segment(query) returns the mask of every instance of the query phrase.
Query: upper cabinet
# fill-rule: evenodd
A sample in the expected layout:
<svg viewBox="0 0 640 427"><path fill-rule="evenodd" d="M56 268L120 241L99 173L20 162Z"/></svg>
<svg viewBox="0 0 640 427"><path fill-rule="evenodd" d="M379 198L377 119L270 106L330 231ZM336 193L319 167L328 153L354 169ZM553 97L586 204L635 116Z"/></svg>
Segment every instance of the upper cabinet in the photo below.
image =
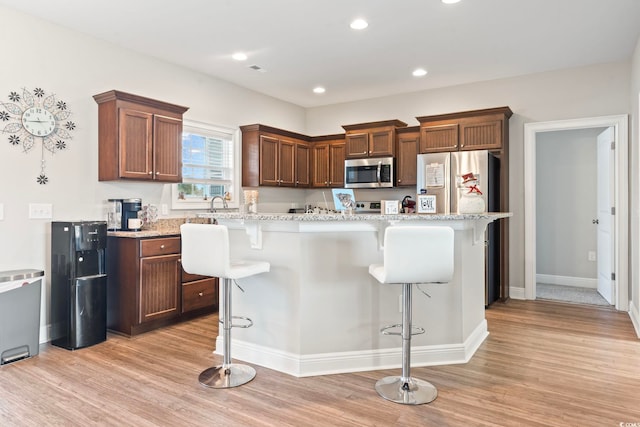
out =
<svg viewBox="0 0 640 427"><path fill-rule="evenodd" d="M502 150L508 138L508 120L513 114L509 107L499 107L490 109L467 111L463 112L430 116L416 117L420 124L421 135L419 153L473 150Z"/></svg>
<svg viewBox="0 0 640 427"><path fill-rule="evenodd" d="M270 186L293 187L310 187L310 154L308 137L295 133L258 124L240 126L242 133L242 187Z"/></svg>
<svg viewBox="0 0 640 427"><path fill-rule="evenodd" d="M344 187L344 174L345 144L344 135L329 135L331 136L314 137L311 150L311 187Z"/></svg>
<svg viewBox="0 0 640 427"><path fill-rule="evenodd" d="M345 158L351 158L376 157L395 156L396 138L396 132L397 128L407 127L407 124L399 120L391 120L387 121L374 122L351 125L342 125L346 132L346 147Z"/></svg>
<svg viewBox="0 0 640 427"><path fill-rule="evenodd" d="M418 126L402 128L397 131L397 144L396 167L396 182L397 186L415 186L417 183L417 157L420 139L420 131Z"/></svg>
<svg viewBox="0 0 640 427"><path fill-rule="evenodd" d="M181 142L182 138L182 116L189 108L113 90L93 96L99 107L99 181L125 179L167 182L181 182L182 156Z"/></svg>

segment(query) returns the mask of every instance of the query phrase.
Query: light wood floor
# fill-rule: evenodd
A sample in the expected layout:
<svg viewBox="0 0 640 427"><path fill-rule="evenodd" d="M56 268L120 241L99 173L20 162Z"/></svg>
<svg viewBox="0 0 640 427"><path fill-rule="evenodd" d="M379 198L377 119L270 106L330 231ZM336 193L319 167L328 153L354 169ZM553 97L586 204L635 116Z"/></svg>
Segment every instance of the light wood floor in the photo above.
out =
<svg viewBox="0 0 640 427"><path fill-rule="evenodd" d="M198 384L197 377L200 371L221 358L212 352L218 317L210 316L129 339L111 334L105 343L73 352L43 344L38 356L0 367L0 426L74 426L103 425L126 426L497 426L617 426L621 423L640 423L640 345L627 314L605 308L536 301L511 301L507 304L494 304L487 312L490 335L468 364L414 368L411 373L435 384L439 390L439 397L429 405L405 406L385 401L376 394L373 385L378 378L400 372L393 370L297 378L257 366L257 378L243 387L224 390L207 389Z"/></svg>

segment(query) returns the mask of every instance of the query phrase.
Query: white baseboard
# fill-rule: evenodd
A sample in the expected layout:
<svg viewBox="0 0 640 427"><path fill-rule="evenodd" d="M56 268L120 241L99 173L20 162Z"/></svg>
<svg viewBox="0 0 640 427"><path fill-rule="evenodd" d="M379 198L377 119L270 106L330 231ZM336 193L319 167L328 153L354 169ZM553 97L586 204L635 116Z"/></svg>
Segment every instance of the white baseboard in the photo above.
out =
<svg viewBox="0 0 640 427"><path fill-rule="evenodd" d="M42 325L40 326L39 335L39 344L48 343L51 339L51 325L47 324L48 325Z"/></svg>
<svg viewBox="0 0 640 427"><path fill-rule="evenodd" d="M536 274L536 282L540 283L558 285L579 287L596 289L598 284L597 278L586 278L554 275Z"/></svg>
<svg viewBox="0 0 640 427"><path fill-rule="evenodd" d="M639 308L634 305L632 300L629 303L630 310L629 308L629 315L631 319L633 325L636 332L636 334L640 339L640 312Z"/></svg>
<svg viewBox="0 0 640 427"><path fill-rule="evenodd" d="M232 358L282 372L293 376L300 377L375 370L401 368L401 348L377 349L373 350L299 355L266 347L232 339ZM486 320L483 320L470 335L464 343L440 345L412 347L411 354L411 367L467 363L489 334L487 328ZM216 354L220 354L223 347L222 336L218 336L216 340Z"/></svg>
<svg viewBox="0 0 640 427"><path fill-rule="evenodd" d="M510 287L509 290L509 294L510 298L520 300L524 300L526 299L525 294L525 288L521 287Z"/></svg>

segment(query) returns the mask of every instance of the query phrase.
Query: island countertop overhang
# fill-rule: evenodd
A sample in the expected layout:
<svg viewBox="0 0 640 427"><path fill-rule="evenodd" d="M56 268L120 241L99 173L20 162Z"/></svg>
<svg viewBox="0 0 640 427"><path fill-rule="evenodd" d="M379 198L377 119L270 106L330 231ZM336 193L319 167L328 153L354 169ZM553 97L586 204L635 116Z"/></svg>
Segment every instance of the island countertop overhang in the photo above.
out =
<svg viewBox="0 0 640 427"><path fill-rule="evenodd" d="M283 213L255 213L223 212L215 212L211 213L201 213L196 216L200 218L230 219L257 221L289 221L312 222L335 221L448 221L487 220L492 221L513 216L512 212L489 212L474 214L418 214L414 213L408 214L370 214L362 213L350 215L338 213L317 214Z"/></svg>

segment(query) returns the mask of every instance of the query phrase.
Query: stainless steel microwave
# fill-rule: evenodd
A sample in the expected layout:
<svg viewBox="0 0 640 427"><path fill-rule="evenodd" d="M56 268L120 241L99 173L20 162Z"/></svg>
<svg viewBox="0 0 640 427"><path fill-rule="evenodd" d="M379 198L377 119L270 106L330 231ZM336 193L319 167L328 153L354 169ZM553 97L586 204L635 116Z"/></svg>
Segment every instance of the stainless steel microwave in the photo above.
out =
<svg viewBox="0 0 640 427"><path fill-rule="evenodd" d="M393 157L384 157L380 158L349 159L345 160L345 188L385 188L394 187L395 176L394 167L395 162Z"/></svg>

